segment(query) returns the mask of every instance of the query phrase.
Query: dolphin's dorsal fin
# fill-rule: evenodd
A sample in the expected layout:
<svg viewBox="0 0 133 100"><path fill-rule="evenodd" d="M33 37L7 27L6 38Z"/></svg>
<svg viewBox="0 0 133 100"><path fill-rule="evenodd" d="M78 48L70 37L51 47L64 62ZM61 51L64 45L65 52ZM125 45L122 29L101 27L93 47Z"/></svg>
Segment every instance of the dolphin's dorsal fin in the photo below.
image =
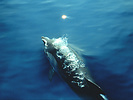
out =
<svg viewBox="0 0 133 100"><path fill-rule="evenodd" d="M53 67L50 67L49 72L49 80L51 81L53 77L55 72Z"/></svg>
<svg viewBox="0 0 133 100"><path fill-rule="evenodd" d="M99 88L101 87L97 85L97 84L90 80L86 78L85 79L87 84L89 88L90 88L99 94L104 94L105 96L105 94L101 88Z"/></svg>

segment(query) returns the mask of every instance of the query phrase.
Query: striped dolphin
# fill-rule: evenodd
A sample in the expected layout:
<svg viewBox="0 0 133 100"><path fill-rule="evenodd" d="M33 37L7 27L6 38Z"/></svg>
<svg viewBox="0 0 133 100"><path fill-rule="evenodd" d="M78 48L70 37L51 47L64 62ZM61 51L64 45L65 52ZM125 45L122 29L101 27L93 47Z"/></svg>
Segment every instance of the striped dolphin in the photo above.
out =
<svg viewBox="0 0 133 100"><path fill-rule="evenodd" d="M108 100L105 95L105 94L101 88L95 83L91 77L89 72L83 61L79 55L72 49L69 46L67 42L67 38L56 38L50 39L47 37L43 37L42 35L42 40L44 43L44 51L46 54L50 62L51 66L49 73L49 76L50 80L52 79L54 72L57 72L63 79L72 89L75 92L82 98L86 100Z"/></svg>

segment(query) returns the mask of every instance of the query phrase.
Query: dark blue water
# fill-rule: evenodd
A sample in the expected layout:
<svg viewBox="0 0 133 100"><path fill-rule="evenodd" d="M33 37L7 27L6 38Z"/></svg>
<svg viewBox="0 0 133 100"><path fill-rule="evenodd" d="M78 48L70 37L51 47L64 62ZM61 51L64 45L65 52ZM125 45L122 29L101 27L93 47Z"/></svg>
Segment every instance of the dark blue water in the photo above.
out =
<svg viewBox="0 0 133 100"><path fill-rule="evenodd" d="M133 0L0 0L0 100L26 100L37 99L35 100L44 99L50 99L54 98L58 100L71 99L80 99L69 87L65 82L56 75L53 78L52 82L49 81L48 76L49 64L47 59L44 55L43 50L43 44L41 40L41 36L46 36L51 38L55 38L63 36L65 34L68 38L68 42L71 43L84 50L82 55L86 62L87 67L89 67L92 75L96 82L105 92L110 100L133 100ZM64 14L68 16L68 18L64 20L60 17Z"/></svg>

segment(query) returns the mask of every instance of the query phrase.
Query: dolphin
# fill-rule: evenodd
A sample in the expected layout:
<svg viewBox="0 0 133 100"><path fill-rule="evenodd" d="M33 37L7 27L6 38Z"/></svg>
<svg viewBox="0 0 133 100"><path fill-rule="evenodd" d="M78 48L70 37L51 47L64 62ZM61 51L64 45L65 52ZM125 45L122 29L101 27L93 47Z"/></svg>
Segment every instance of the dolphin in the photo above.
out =
<svg viewBox="0 0 133 100"><path fill-rule="evenodd" d="M78 96L85 100L108 100L105 95L105 94L101 88L94 82L90 75L89 71L87 67L85 67L85 63L84 63L82 58L69 46L67 42L67 38L65 37L64 39L63 37L50 39L50 38L42 36L42 40L44 44L44 51L48 58L50 62L51 66L49 73L49 79L51 80L54 74L54 72L58 72L57 73L71 88Z"/></svg>

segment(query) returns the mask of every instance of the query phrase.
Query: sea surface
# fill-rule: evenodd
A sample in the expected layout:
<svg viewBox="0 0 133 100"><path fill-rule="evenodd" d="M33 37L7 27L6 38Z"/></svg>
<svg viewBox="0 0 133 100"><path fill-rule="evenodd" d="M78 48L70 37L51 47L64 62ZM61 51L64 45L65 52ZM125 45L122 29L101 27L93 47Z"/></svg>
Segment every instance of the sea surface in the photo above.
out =
<svg viewBox="0 0 133 100"><path fill-rule="evenodd" d="M109 100L133 100L133 0L0 0L0 100L63 100L81 100L61 78L57 75L56 73L51 82L48 77L50 65L43 51L43 43L41 40L41 36L46 36L50 38L56 38L64 36L68 37L68 42L74 45L79 48L83 49L82 52L83 59L85 59L86 66L90 69L91 74L97 84L103 89L107 96ZM65 15L68 17L66 19L62 19L61 15Z"/></svg>

